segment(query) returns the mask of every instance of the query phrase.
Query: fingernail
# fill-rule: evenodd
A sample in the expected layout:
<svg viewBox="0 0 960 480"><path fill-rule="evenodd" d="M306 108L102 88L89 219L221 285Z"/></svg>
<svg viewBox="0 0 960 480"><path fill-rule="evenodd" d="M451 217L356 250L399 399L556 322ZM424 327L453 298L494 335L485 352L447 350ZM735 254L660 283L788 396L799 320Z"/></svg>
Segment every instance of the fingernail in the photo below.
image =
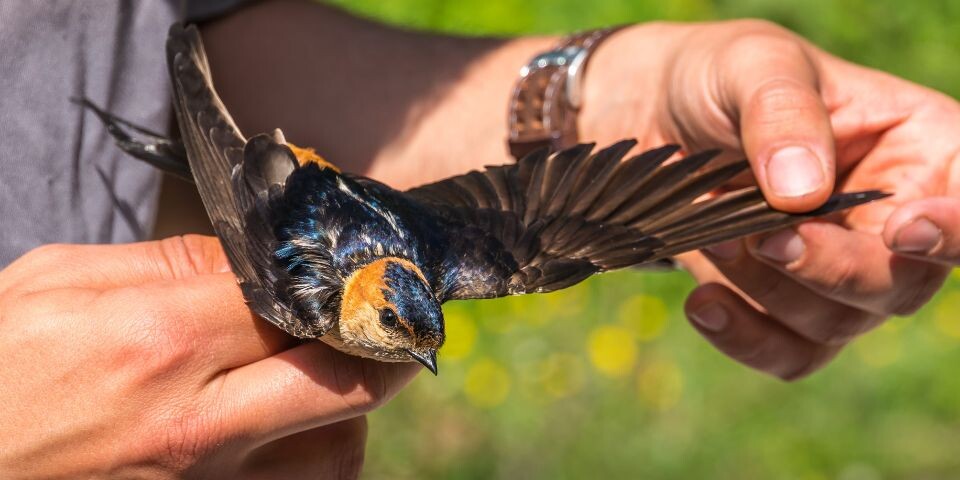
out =
<svg viewBox="0 0 960 480"><path fill-rule="evenodd" d="M700 307L695 311L691 313L691 319L708 331L718 332L724 328L728 323L729 317L725 309L720 305L716 303L711 303Z"/></svg>
<svg viewBox="0 0 960 480"><path fill-rule="evenodd" d="M823 185L825 178L818 158L812 151L804 147L796 146L790 146L779 150L771 157L766 166L766 177L774 194L780 197L799 197L815 191Z"/></svg>
<svg viewBox="0 0 960 480"><path fill-rule="evenodd" d="M719 260L726 261L730 261L739 257L741 249L741 240L731 240L706 247L705 250L712 256Z"/></svg>
<svg viewBox="0 0 960 480"><path fill-rule="evenodd" d="M941 241L942 237L942 233L937 226L925 218L920 217L900 228L895 236L894 249L901 252L910 253L922 253L929 252L935 248Z"/></svg>
<svg viewBox="0 0 960 480"><path fill-rule="evenodd" d="M775 233L763 239L757 247L757 254L768 259L778 263L787 264L791 263L801 257L806 249L803 240L794 230L790 229Z"/></svg>

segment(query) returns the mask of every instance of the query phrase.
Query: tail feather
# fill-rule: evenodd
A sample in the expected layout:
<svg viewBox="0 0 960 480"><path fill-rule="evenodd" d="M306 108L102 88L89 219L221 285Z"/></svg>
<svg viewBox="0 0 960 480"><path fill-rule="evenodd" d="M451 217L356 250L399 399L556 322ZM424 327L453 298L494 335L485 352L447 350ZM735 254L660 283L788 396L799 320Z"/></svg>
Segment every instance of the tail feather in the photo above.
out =
<svg viewBox="0 0 960 480"><path fill-rule="evenodd" d="M69 100L74 103L94 113L122 151L162 171L180 178L189 182L194 182L183 143L175 139L166 137L158 133L119 117L102 109L87 97L76 97ZM131 131L144 136L148 141L144 141L134 137Z"/></svg>

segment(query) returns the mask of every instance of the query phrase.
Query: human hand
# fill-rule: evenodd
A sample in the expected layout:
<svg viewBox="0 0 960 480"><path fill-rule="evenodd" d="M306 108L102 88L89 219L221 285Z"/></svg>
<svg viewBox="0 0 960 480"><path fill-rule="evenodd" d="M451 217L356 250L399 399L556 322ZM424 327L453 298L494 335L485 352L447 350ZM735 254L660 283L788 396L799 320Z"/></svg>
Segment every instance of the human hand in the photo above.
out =
<svg viewBox="0 0 960 480"><path fill-rule="evenodd" d="M243 478L267 472L274 478L349 478L357 476L363 457L366 428L365 413L386 402L421 369L418 365L380 362L345 355L319 342L300 343L250 314L216 237L185 236L152 242L109 246L50 245L33 250L0 272L0 451L0 477L158 477Z"/></svg>
<svg viewBox="0 0 960 480"><path fill-rule="evenodd" d="M602 144L613 139L639 135L643 147L675 141L690 151L721 147L729 157L748 157L760 186L771 205L790 212L816 209L837 186L842 190L876 189L896 193L893 198L857 208L834 223L817 221L757 238L726 243L681 259L701 284L687 299L686 309L696 329L721 351L744 364L785 379L797 379L824 365L852 338L880 324L889 315L908 315L926 303L942 284L952 266L960 263L960 136L960 105L949 97L886 74L849 63L825 53L789 31L762 21L734 21L709 24L636 26L614 36L597 51L587 75L582 127ZM633 54L638 62L623 61L624 56Z"/></svg>

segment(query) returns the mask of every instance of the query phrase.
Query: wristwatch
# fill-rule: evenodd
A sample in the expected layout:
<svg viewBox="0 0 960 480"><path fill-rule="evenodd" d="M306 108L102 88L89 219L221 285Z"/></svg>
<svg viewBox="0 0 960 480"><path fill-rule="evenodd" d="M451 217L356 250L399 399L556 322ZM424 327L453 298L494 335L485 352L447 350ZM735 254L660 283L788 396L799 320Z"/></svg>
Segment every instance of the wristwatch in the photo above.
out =
<svg viewBox="0 0 960 480"><path fill-rule="evenodd" d="M545 147L555 151L574 145L578 142L577 116L582 100L582 80L590 55L602 41L621 27L614 27L582 32L565 37L556 48L536 56L520 70L520 77L515 87L509 104L508 117L509 136L508 143L511 155L518 159L535 150Z"/></svg>

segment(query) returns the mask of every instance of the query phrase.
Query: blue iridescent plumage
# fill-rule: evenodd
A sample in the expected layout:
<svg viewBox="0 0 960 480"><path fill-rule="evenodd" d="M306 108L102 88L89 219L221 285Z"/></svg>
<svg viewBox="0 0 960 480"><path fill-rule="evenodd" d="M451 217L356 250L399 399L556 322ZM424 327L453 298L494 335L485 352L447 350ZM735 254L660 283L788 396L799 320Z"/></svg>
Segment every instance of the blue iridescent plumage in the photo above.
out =
<svg viewBox="0 0 960 480"><path fill-rule="evenodd" d="M433 293L418 276L417 273L405 268L402 264L393 262L388 265L384 275L386 287L384 291L385 296L390 303L395 306L398 315L408 321L417 337L422 338L434 335L443 336L444 332L443 318L440 305L437 301Z"/></svg>

